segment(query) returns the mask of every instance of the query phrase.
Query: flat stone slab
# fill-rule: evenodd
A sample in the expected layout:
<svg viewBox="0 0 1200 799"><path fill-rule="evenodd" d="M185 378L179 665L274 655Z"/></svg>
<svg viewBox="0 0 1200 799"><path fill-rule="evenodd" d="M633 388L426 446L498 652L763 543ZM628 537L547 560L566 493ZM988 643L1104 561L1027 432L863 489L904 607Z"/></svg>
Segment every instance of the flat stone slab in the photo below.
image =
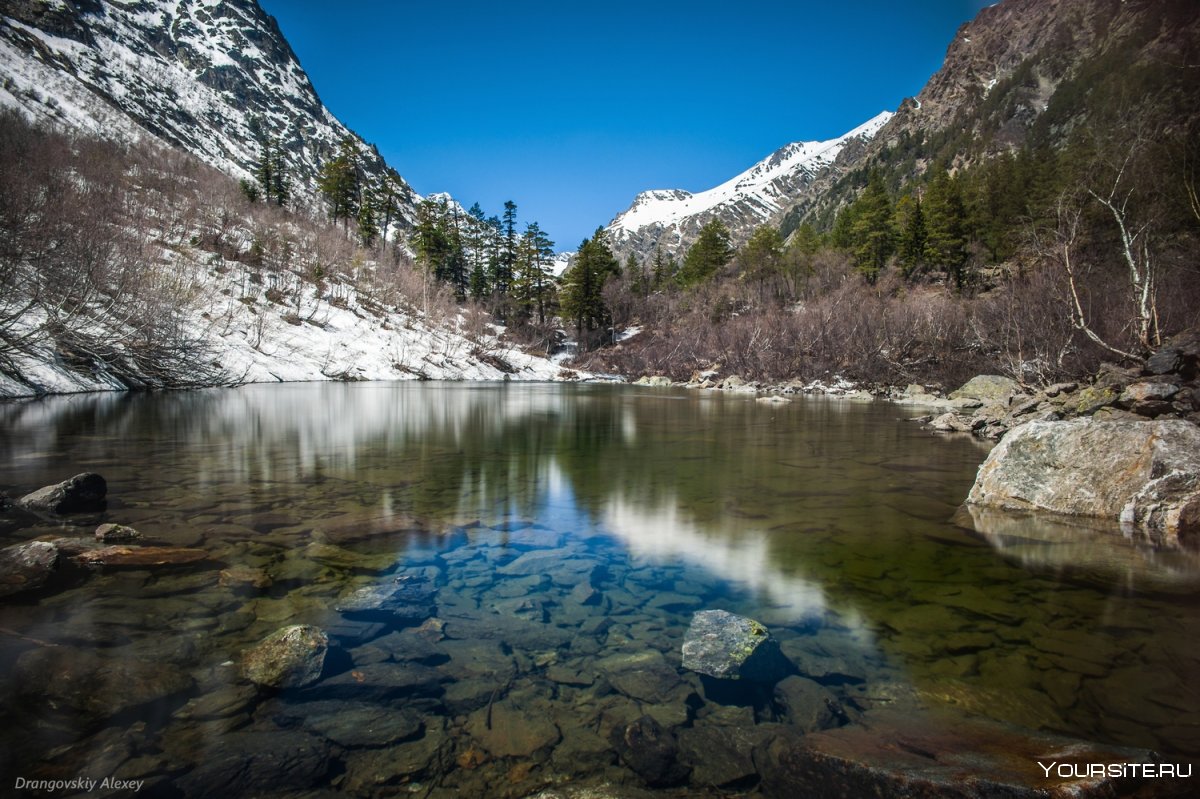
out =
<svg viewBox="0 0 1200 799"><path fill-rule="evenodd" d="M764 794L771 799L801 796L838 797L888 796L897 799L1068 799L1098 799L1132 795L1145 780L1126 770L1127 777L1087 776L1099 764L1157 764L1164 759L1150 751L1102 745L1013 727L1000 723L908 708L872 711L863 716L862 723L802 736L779 736L764 750ZM1156 778L1152 781L1167 792L1153 795L1174 796L1170 789L1182 787L1186 780L1179 780L1173 787L1171 778Z"/></svg>

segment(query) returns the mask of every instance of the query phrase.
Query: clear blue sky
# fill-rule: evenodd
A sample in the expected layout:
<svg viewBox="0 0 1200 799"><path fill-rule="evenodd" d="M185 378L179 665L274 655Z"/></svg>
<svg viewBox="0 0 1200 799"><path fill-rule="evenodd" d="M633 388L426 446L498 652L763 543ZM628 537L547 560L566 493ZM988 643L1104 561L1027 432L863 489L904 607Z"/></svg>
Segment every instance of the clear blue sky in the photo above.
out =
<svg viewBox="0 0 1200 799"><path fill-rule="evenodd" d="M790 141L833 138L917 92L939 65L957 28L988 3L977 0L833 0L821 3L754 0L639 2L476 2L472 0L259 0L267 12L275 16L326 106L379 151L422 194L447 191L466 206L477 200L488 213L500 213L505 199L515 200L522 223L536 219L564 251L628 206L638 191L657 188L707 189L729 178Z"/></svg>

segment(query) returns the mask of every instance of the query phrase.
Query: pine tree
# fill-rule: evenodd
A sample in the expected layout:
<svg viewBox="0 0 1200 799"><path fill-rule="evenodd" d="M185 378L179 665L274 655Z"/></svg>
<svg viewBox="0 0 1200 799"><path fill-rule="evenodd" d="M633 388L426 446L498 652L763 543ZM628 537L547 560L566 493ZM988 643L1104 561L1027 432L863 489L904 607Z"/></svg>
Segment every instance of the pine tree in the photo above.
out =
<svg viewBox="0 0 1200 799"><path fill-rule="evenodd" d="M729 231L720 219L714 218L703 226L696 241L689 250L679 271L677 277L682 286L694 286L709 279L721 268L727 264L734 254L730 241Z"/></svg>
<svg viewBox="0 0 1200 799"><path fill-rule="evenodd" d="M504 209L502 218L503 232L503 244L497 277L497 291L502 294L509 292L514 275L517 256L517 236L516 232L517 208L516 203L510 200L504 203Z"/></svg>
<svg viewBox="0 0 1200 799"><path fill-rule="evenodd" d="M854 203L855 210L849 233L855 265L871 284L875 282L895 250L895 234L892 224L892 211L891 202L879 171L873 170L864 191Z"/></svg>
<svg viewBox="0 0 1200 799"><path fill-rule="evenodd" d="M357 146L351 137L345 137L339 145L338 154L323 165L318 177L318 187L330 206L330 215L335 222L341 218L345 228L350 218L356 218L359 210L360 184Z"/></svg>
<svg viewBox="0 0 1200 799"><path fill-rule="evenodd" d="M561 307L564 318L574 321L580 346L586 348L587 342L585 335L607 324L608 312L604 302L602 291L607 280L619 272L619 264L609 248L604 228L598 228L591 239L585 239L580 246L572 266L564 276L564 282L560 297Z"/></svg>
<svg viewBox="0 0 1200 799"><path fill-rule="evenodd" d="M784 246L783 240L778 230L770 225L763 225L756 229L737 259L741 262L744 278L757 281L759 288L759 297L762 301L766 282L779 276L782 268L782 258Z"/></svg>
<svg viewBox="0 0 1200 799"><path fill-rule="evenodd" d="M372 246L379 233L375 195L376 194L368 187L363 190L359 207L357 218L358 233L363 246L368 247Z"/></svg>
<svg viewBox="0 0 1200 799"><path fill-rule="evenodd" d="M897 248L898 260L905 278L910 279L919 273L925 261L926 232L925 221L920 195L906 195L897 202L895 213L895 226L898 231Z"/></svg>
<svg viewBox="0 0 1200 799"><path fill-rule="evenodd" d="M942 169L938 171L929 187L924 206L926 235L924 253L929 264L944 271L948 282L953 281L956 287L961 289L965 282L965 269L968 257L966 230L966 214L959 182Z"/></svg>
<svg viewBox="0 0 1200 799"><path fill-rule="evenodd" d="M286 206L290 201L291 181L288 176L282 146L281 148L276 140L274 152L272 156L271 183L271 188L269 196L269 201L280 207Z"/></svg>
<svg viewBox="0 0 1200 799"><path fill-rule="evenodd" d="M653 289L659 290L666 286L674 276L673 261L669 261L664 256L660 247L656 247L653 262Z"/></svg>

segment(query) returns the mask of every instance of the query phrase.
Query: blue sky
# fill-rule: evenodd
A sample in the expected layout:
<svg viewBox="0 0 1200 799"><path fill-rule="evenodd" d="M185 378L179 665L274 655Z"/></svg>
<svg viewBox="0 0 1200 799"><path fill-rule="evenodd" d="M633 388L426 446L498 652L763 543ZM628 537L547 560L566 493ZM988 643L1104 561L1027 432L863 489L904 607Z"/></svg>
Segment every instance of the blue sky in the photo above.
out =
<svg viewBox="0 0 1200 799"><path fill-rule="evenodd" d="M473 2L358 0L259 0L267 12L275 16L326 106L372 144L421 193L448 191L467 207L477 200L488 213L499 213L506 198L516 201L521 222L536 220L565 251L627 207L638 191L658 188L707 189L729 178L790 141L834 138L915 93L939 66L955 30L988 3L977 0L908 0L812 3L747 0L672 2Z"/></svg>

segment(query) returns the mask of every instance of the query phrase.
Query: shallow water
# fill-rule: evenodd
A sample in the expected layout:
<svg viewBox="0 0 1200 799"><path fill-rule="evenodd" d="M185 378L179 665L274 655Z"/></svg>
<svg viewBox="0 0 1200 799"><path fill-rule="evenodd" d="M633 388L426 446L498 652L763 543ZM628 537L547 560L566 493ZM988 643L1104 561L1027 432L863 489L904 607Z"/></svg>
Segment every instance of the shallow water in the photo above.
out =
<svg viewBox="0 0 1200 799"><path fill-rule="evenodd" d="M759 778L750 762L713 765L705 730L767 730L797 721L768 691L727 696L680 666L680 646L694 611L721 607L766 623L795 667L834 695L845 723L878 706L941 708L1090 740L1200 755L1200 570L1192 556L1141 549L1115 531L1001 517L975 520L958 508L987 449L968 437L931 437L891 405L811 399L770 406L745 397L616 386L370 383L285 385L159 395L74 397L0 406L0 485L14 496L88 469L108 478L109 510L72 528L0 524L3 546L41 535L88 535L99 520L130 524L158 543L205 549L209 561L176 568L102 571L0 601L0 672L3 676L2 778L136 777L163 795L327 787L356 795L524 795L562 781L643 785L615 754L611 732L646 714L678 734L685 791L723 784L752 792ZM244 650L281 627L301 622L328 630L332 644L320 681L301 690L258 691L238 676ZM337 613L339 598L360 587L408 580L434 591L432 619L383 623Z"/></svg>

